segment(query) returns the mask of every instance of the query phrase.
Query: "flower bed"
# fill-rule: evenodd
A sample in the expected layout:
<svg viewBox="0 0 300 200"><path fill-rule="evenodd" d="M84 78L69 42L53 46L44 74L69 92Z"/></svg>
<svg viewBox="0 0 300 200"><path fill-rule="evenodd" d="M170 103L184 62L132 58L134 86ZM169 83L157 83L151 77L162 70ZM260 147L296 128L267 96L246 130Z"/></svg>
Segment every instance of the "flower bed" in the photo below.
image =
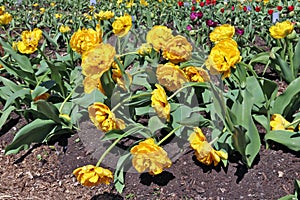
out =
<svg viewBox="0 0 300 200"><path fill-rule="evenodd" d="M298 5L298 1L290 1L286 4L269 1L259 2L238 2L194 1L190 2L156 1L123 2L119 0L102 3L76 2L46 2L41 4L24 1L17 4L7 0L1 8L2 39L1 76L0 98L3 106L0 121L1 126L5 124L13 111L25 118L28 123L17 132L12 142L5 149L5 154L15 154L22 150L26 150L33 143L47 143L55 141L62 137L74 134L80 127L80 121L91 120L102 136L102 140L112 141L96 163L74 169L74 174L82 185L93 186L103 183L112 183L120 194L124 187L124 172L129 164L139 173L147 172L155 177L173 165L164 147L176 138L189 144L198 161L206 165L227 166L229 157L238 155L246 167L251 168L259 153L262 143L268 145L274 142L296 152L300 150L299 135L299 97L300 93L299 82L300 53ZM99 166L112 149L118 149L124 140L129 140L122 147L117 164L109 169ZM274 72L278 78L287 83L286 89L279 95L276 81L263 77L266 70ZM264 68L263 73L259 75L255 69L260 63ZM28 6L33 9L30 13L20 12ZM257 39L264 39L264 46L256 44ZM258 130L259 125L264 131Z"/></svg>

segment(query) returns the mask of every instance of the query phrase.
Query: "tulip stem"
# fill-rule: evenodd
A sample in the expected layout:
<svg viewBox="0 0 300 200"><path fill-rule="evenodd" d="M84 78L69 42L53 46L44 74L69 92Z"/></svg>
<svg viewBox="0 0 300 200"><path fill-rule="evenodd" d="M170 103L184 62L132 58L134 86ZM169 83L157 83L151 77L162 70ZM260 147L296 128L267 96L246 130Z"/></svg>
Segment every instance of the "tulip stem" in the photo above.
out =
<svg viewBox="0 0 300 200"><path fill-rule="evenodd" d="M219 138L220 137L216 137L211 141L208 143L211 145L216 142Z"/></svg>
<svg viewBox="0 0 300 200"><path fill-rule="evenodd" d="M199 82L195 83L188 84L182 87L176 91L169 97L166 99L169 101L171 99L184 89L190 87L194 86L198 84L198 83Z"/></svg>
<svg viewBox="0 0 300 200"><path fill-rule="evenodd" d="M99 159L96 165L96 167L100 167L99 166L106 156L119 141L128 133L126 132L118 138L110 145L108 149L106 149L106 150Z"/></svg>
<svg viewBox="0 0 300 200"><path fill-rule="evenodd" d="M64 100L61 105L59 109L59 110L60 115L65 104L73 94L75 91L76 87L74 87L72 91L70 93Z"/></svg>
<svg viewBox="0 0 300 200"><path fill-rule="evenodd" d="M131 74L131 76L133 76L137 74L142 73L146 71L147 70L143 69L138 71L137 71Z"/></svg>
<svg viewBox="0 0 300 200"><path fill-rule="evenodd" d="M183 127L183 125L181 125L177 127L170 132L161 140L156 144L159 146L161 144L166 140L174 133L179 129Z"/></svg>
<svg viewBox="0 0 300 200"><path fill-rule="evenodd" d="M130 52L126 53L123 54L117 56L119 57L122 57L128 55L137 55L139 53L135 52Z"/></svg>
<svg viewBox="0 0 300 200"><path fill-rule="evenodd" d="M140 94L137 94L133 96L131 96L123 100L114 106L111 110L111 112L113 112L124 103L125 103L129 101L140 97L147 96L151 95L151 93L144 93Z"/></svg>
<svg viewBox="0 0 300 200"><path fill-rule="evenodd" d="M296 124L300 122L300 118L296 120L291 123L290 123L283 127L285 128L285 129L289 127L291 127Z"/></svg>

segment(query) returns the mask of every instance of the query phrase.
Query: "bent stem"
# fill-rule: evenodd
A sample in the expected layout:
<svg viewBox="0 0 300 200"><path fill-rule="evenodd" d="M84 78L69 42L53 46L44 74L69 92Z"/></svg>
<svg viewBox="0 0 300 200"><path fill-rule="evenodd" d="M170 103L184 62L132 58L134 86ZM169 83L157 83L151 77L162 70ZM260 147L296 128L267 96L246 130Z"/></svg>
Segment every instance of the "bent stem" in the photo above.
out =
<svg viewBox="0 0 300 200"><path fill-rule="evenodd" d="M147 96L151 95L151 93L141 93L143 94L138 94L127 98L123 100L114 106L111 110L111 112L113 112L119 107L123 104L129 101L140 97Z"/></svg>
<svg viewBox="0 0 300 200"><path fill-rule="evenodd" d="M138 53L136 52L130 52L126 53L123 54L117 56L120 57L121 57L129 55L138 55Z"/></svg>
<svg viewBox="0 0 300 200"><path fill-rule="evenodd" d="M166 99L169 101L171 99L183 90L183 89L194 86L198 84L198 82L196 83L192 83L184 86L179 89L175 92L169 97Z"/></svg>
<svg viewBox="0 0 300 200"><path fill-rule="evenodd" d="M208 143L211 145L216 142L219 138L218 136L216 137L211 141Z"/></svg>
<svg viewBox="0 0 300 200"><path fill-rule="evenodd" d="M126 132L122 135L112 143L109 147L102 155L99 159L96 165L96 167L100 167L99 166L106 156L118 142L127 134Z"/></svg>
<svg viewBox="0 0 300 200"><path fill-rule="evenodd" d="M76 87L74 87L72 91L70 93L64 100L59 109L59 113L61 113L63 108L65 104L73 94L75 91Z"/></svg>
<svg viewBox="0 0 300 200"><path fill-rule="evenodd" d="M179 129L184 126L182 125L179 126L174 129L169 133L161 140L157 143L158 146L164 142L166 140L174 133Z"/></svg>
<svg viewBox="0 0 300 200"><path fill-rule="evenodd" d="M290 123L283 127L286 128L284 129L291 127L296 124L300 122L300 118L296 120L291 123Z"/></svg>

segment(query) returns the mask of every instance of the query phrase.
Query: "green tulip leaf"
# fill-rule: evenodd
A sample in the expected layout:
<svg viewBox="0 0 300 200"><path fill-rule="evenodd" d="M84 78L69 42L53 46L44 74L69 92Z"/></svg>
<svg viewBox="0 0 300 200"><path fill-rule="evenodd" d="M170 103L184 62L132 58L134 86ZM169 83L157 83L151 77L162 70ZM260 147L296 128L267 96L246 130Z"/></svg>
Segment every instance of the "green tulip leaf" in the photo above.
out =
<svg viewBox="0 0 300 200"><path fill-rule="evenodd" d="M298 78L291 82L283 93L275 99L274 104L272 108L270 113L273 114L280 114L285 117L290 118L294 114L296 110L299 110L300 100L299 95L300 97L300 86L299 88L300 82L300 77L298 77Z"/></svg>
<svg viewBox="0 0 300 200"><path fill-rule="evenodd" d="M270 140L278 143L281 144L294 151L300 151L300 134L299 132L297 133L285 130L274 130L269 133L265 135L265 140L268 142Z"/></svg>
<svg viewBox="0 0 300 200"><path fill-rule="evenodd" d="M10 115L10 113L16 109L14 106L11 106L9 107L5 110L2 112L0 119L0 127L1 127L3 126Z"/></svg>
<svg viewBox="0 0 300 200"><path fill-rule="evenodd" d="M54 121L50 120L37 119L21 128L16 134L11 144L8 145L5 149L5 153L6 155L19 153L18 152L23 149L25 150L28 149L30 144L35 143L39 143L44 142L45 139L49 133L51 133L54 128L55 128L56 124Z"/></svg>
<svg viewBox="0 0 300 200"><path fill-rule="evenodd" d="M37 104L37 111L43 114L49 119L50 119L59 124L62 123L61 119L59 118L59 114L60 114L58 109L51 103L47 102L43 100L38 100L36 104Z"/></svg>
<svg viewBox="0 0 300 200"><path fill-rule="evenodd" d="M161 120L158 116L154 116L150 118L148 122L148 127L153 134L157 131L166 127L167 127L167 125L161 121Z"/></svg>
<svg viewBox="0 0 300 200"><path fill-rule="evenodd" d="M297 74L300 68L300 39L298 39L298 43L296 45L293 59L294 71L296 74Z"/></svg>
<svg viewBox="0 0 300 200"><path fill-rule="evenodd" d="M259 152L261 143L259 134L252 117L252 108L255 102L255 98L246 87L245 89L241 89L231 109L232 112L230 112L231 116L233 113L236 118L235 126L235 130L233 136L233 145L241 154L248 167L252 167L251 166L256 156Z"/></svg>
<svg viewBox="0 0 300 200"><path fill-rule="evenodd" d="M0 40L0 42L5 51L11 55L16 61L21 69L26 72L33 73L34 73L33 68L28 57L24 55L21 55L17 53L16 52L10 45L2 40Z"/></svg>

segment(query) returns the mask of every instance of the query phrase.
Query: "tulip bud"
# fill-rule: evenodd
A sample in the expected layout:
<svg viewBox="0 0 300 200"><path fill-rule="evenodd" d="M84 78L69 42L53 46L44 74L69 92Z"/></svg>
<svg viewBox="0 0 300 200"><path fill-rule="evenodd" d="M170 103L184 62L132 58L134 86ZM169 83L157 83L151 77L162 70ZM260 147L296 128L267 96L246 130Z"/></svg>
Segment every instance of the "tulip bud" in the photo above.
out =
<svg viewBox="0 0 300 200"><path fill-rule="evenodd" d="M195 30L191 30L189 33L189 35L193 36L196 35L196 31Z"/></svg>
<svg viewBox="0 0 300 200"><path fill-rule="evenodd" d="M288 36L287 34L287 39L292 40L296 38L297 36L297 34L295 30L293 30L292 33L291 32Z"/></svg>
<svg viewBox="0 0 300 200"><path fill-rule="evenodd" d="M272 52L270 52L270 55L269 55L271 59L275 59L276 57L274 53Z"/></svg>
<svg viewBox="0 0 300 200"><path fill-rule="evenodd" d="M295 11L292 11L287 14L291 17L293 17L295 13L293 12Z"/></svg>

